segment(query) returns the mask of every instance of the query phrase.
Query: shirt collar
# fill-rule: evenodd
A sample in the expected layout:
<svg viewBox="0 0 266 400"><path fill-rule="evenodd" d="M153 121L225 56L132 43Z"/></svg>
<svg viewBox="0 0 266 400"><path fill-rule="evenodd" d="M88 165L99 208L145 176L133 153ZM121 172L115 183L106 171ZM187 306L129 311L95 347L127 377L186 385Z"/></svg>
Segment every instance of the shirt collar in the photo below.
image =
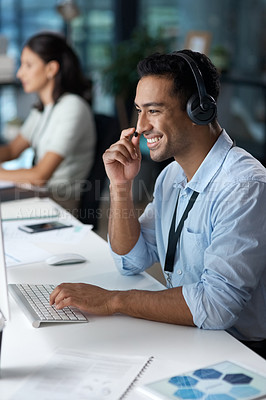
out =
<svg viewBox="0 0 266 400"><path fill-rule="evenodd" d="M203 192L206 187L220 168L224 161L229 151L233 145L233 141L229 136L224 129L223 130L219 137L192 178L189 182L186 182L186 178L183 169L179 170L179 172L176 180L176 184L183 187L184 189L188 188L199 193Z"/></svg>

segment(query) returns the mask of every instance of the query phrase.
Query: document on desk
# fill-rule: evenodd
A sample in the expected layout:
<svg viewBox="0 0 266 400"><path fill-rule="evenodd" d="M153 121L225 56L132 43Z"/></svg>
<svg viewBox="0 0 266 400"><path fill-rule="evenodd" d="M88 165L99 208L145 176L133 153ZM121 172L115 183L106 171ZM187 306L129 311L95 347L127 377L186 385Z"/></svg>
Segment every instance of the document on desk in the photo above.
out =
<svg viewBox="0 0 266 400"><path fill-rule="evenodd" d="M3 221L18 220L29 220L39 218L50 218L55 217L59 215L59 209L47 198L40 198L36 197L36 198L25 199L5 202L1 204L1 215Z"/></svg>
<svg viewBox="0 0 266 400"><path fill-rule="evenodd" d="M32 400L45 400L49 399L58 400L105 400L116 400L123 399L152 360L152 357L147 357L106 355L82 352L72 350L58 349L49 362L29 376L23 385L11 398L11 400L19 400L23 399Z"/></svg>
<svg viewBox="0 0 266 400"><path fill-rule="evenodd" d="M42 261L51 256L53 254L43 249L31 242L26 242L18 240L13 241L5 241L4 248L5 246L5 258L7 266L11 266L27 264Z"/></svg>
<svg viewBox="0 0 266 400"><path fill-rule="evenodd" d="M22 240L34 242L42 242L65 243L78 243L91 229L91 225L84 225L80 223L76 223L69 220L61 219L55 219L59 222L66 223L71 223L74 225L72 227L65 229L57 229L49 231L35 233L31 234L24 232L19 229L19 226L24 225L25 223L19 220L13 221L3 221L3 231L5 240ZM36 219L33 223L36 224L44 222L42 219ZM29 224L28 221L26 224Z"/></svg>
<svg viewBox="0 0 266 400"><path fill-rule="evenodd" d="M12 221L3 221L3 232L6 260L7 266L17 265L36 262L43 261L48 257L52 255L51 253L42 249L39 245L41 243L57 243L70 244L72 245L79 242L91 230L91 226L77 223L76 225L74 222L72 227L65 229L59 229L50 231L31 234L21 231L18 227L22 224L22 220L16 220ZM39 223L43 222L42 218L34 221L34 223ZM66 222L63 218L57 221Z"/></svg>
<svg viewBox="0 0 266 400"><path fill-rule="evenodd" d="M161 400L193 399L209 400L212 399L231 400L235 399L248 400L260 400L265 399L266 393L266 376L263 376L248 368L234 363L230 361L225 361L211 365L185 373L181 375L174 375L166 377L160 380L154 381L138 387L137 390L148 398Z"/></svg>

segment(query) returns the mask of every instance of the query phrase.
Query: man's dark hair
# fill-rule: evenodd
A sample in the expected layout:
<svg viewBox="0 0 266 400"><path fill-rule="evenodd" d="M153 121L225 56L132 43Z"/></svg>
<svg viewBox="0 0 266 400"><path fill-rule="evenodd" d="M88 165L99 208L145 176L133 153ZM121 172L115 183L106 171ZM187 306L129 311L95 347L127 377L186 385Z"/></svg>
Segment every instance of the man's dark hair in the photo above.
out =
<svg viewBox="0 0 266 400"><path fill-rule="evenodd" d="M185 112L187 102L194 93L198 93L197 85L191 69L186 60L174 53L166 54L155 53L155 54L149 56L139 62L137 68L138 74L140 79L146 76L165 76L174 81L172 95L179 97L181 108ZM191 57L197 65L202 75L206 90L208 94L217 100L219 94L220 86L219 74L216 68L207 56L198 52L194 52L190 50L182 50L181 52Z"/></svg>

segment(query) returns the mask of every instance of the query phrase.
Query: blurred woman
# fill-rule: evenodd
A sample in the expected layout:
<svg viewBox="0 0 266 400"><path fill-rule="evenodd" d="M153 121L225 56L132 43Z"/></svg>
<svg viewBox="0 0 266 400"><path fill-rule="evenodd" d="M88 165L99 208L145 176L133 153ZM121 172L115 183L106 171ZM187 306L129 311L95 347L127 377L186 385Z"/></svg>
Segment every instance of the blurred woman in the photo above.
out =
<svg viewBox="0 0 266 400"><path fill-rule="evenodd" d="M96 137L94 121L90 106L91 96L91 83L83 76L78 58L62 36L55 33L39 33L30 38L23 48L21 56L21 65L16 76L21 80L25 93L37 93L38 101L33 108L21 128L20 132L14 140L7 144L0 147L0 162L8 161L17 158L25 149L32 147L35 153L34 162L32 168L26 169L8 170L0 169L0 180L12 181L17 184L27 183L36 186L46 186L51 197L70 211L77 209L79 204L80 190L93 162Z"/></svg>

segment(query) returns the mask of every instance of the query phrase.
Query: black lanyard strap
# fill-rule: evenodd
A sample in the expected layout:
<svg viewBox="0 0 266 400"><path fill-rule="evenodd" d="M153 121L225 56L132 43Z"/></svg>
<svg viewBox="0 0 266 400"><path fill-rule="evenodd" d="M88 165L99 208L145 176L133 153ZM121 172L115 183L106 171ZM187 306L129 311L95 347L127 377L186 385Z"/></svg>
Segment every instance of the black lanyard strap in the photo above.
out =
<svg viewBox="0 0 266 400"><path fill-rule="evenodd" d="M194 191L193 192L187 206L183 214L176 230L175 231L176 212L177 214L178 198L177 200L174 213L172 220L168 238L168 245L165 262L164 269L165 272L173 272L175 254L176 250L177 243L179 239L184 223L187 218L189 212L193 206L199 194L198 192Z"/></svg>

